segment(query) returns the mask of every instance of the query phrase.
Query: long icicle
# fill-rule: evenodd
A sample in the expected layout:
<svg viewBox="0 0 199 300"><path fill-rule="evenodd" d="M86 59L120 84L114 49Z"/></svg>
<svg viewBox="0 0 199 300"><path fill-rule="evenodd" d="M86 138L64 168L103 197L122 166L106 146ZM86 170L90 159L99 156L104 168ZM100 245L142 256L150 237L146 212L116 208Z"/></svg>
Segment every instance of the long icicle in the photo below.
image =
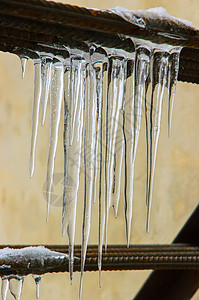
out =
<svg viewBox="0 0 199 300"><path fill-rule="evenodd" d="M113 141L112 154L114 154L115 155L111 157L114 161L113 166L114 166L112 175L114 179L112 182L112 186L111 201L112 204L114 209L115 217L117 217L118 208L120 196L121 177L122 167L123 156L124 142L124 134L123 130L124 126L124 102L126 90L127 68L127 60L124 60L123 65L120 82L118 100L118 104L116 109L114 133L115 141Z"/></svg>
<svg viewBox="0 0 199 300"><path fill-rule="evenodd" d="M159 137L161 122L162 103L163 99L164 92L166 85L167 74L168 64L168 53L163 51L162 53L158 51L153 54L153 70L152 77L153 75L152 82L151 102L150 115L150 138L149 142L150 148L150 155L149 153L150 160L150 164L148 184L148 191L147 210L147 214L146 231L149 232L150 214L151 210L152 196L154 176L155 167L158 141ZM154 98L155 88L157 88L157 96Z"/></svg>
<svg viewBox="0 0 199 300"><path fill-rule="evenodd" d="M130 184L133 184L134 172L135 160L137 149L139 137L141 122L142 103L144 86L145 81L147 77L150 55L150 51L146 48L142 47L138 47L136 50L135 73L135 80L134 103L134 116L133 143L133 148L132 152L133 156L132 161L132 165L130 170L132 183ZM126 214L125 218L126 222L126 228L127 246L129 246L130 240L131 231L132 211L132 202L133 194L128 198L127 199L127 204L125 212Z"/></svg>
<svg viewBox="0 0 199 300"><path fill-rule="evenodd" d="M69 244L69 262L70 278L72 283L73 271L74 254L73 256L74 248L75 228L76 218L77 196L78 193L81 159L82 138L83 118L83 106L85 90L85 80L83 77L85 73L85 68L81 61L79 61L80 67L81 67L79 80L80 88L76 97L74 97L73 101L77 101L77 104L74 104L77 108L76 116L74 120L74 129L72 145L70 142L70 136L71 138L70 130L73 130L71 124L69 124L70 120L69 115L69 111L70 99L68 96L68 92L67 85L70 78L69 73L69 67L65 72L65 80L64 84L65 88L64 97L64 137L63 135L64 143L64 178L63 201L62 224L62 229L63 233L66 230L68 236Z"/></svg>
<svg viewBox="0 0 199 300"><path fill-rule="evenodd" d="M51 87L50 108L50 123L49 146L48 158L47 169L46 187L47 205L47 222L48 220L51 195L51 191L53 182L54 164L55 156L57 147L58 139L59 122L60 122L61 107L63 95L63 83L64 67L62 62L58 62L56 61L53 65L53 70Z"/></svg>
<svg viewBox="0 0 199 300"><path fill-rule="evenodd" d="M104 145L106 136L106 130L103 130L103 121L106 120L106 112L107 90L107 76L108 61L106 52L100 48L96 50L92 56L93 61L94 61L93 65L95 73L95 78L96 86L95 93L96 91L97 110L97 126L95 150L95 161L94 170L95 174L94 179L94 193L93 197L98 198L99 212L99 216L98 247L98 258L99 280L99 286L101 286L101 270L102 252L104 235L105 223L105 161L105 149ZM99 181L98 196L97 194L97 190L95 191L97 184L97 178Z"/></svg>
<svg viewBox="0 0 199 300"><path fill-rule="evenodd" d="M108 100L107 119L107 130L106 153L106 163L107 161L106 170L106 187L107 185L106 194L106 212L105 235L105 248L107 245L108 219L109 217L109 209L111 205L112 188L113 180L112 174L113 174L114 157L114 153L116 136L119 113L119 110L122 105L123 90L124 70L124 58L112 57L111 60L111 72L109 72Z"/></svg>
<svg viewBox="0 0 199 300"><path fill-rule="evenodd" d="M128 73L126 84L126 91L124 107L124 119L123 123L124 129L124 209L126 227L129 222L131 216L133 197L133 184L134 164L133 160L134 138L134 104L135 82L135 57L128 61L127 68L127 75ZM127 234L127 229L126 232Z"/></svg>
<svg viewBox="0 0 199 300"><path fill-rule="evenodd" d="M82 232L82 238L81 261L81 266L80 289L80 296L81 298L83 273L85 262L87 248L90 231L91 221L91 214L93 195L94 166L94 151L96 134L95 130L96 128L96 124L97 106L93 99L92 95L93 91L92 84L93 70L90 61L87 65L86 93L85 110L85 126L84 131L85 129L84 138L84 176L85 180L84 203L83 219Z"/></svg>
<svg viewBox="0 0 199 300"><path fill-rule="evenodd" d="M38 127L39 115L39 110L41 95L41 62L40 58L33 60L34 64L34 92L33 99L32 118L31 138L31 147L29 164L30 176L31 177L33 176L34 168L35 155L35 151L37 136Z"/></svg>

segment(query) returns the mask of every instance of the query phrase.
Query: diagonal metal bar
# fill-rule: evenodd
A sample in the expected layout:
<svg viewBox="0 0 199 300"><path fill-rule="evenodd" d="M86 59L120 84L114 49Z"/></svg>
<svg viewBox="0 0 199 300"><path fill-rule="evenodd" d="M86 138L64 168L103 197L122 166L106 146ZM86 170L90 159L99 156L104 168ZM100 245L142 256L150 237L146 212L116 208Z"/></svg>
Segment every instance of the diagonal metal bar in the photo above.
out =
<svg viewBox="0 0 199 300"><path fill-rule="evenodd" d="M169 270L171 271L163 270L165 271L159 270L152 273L134 299L135 300L146 300L153 299L155 294L157 299L165 300L169 299L176 300L186 300L190 299L199 287L199 270ZM177 236L174 240L174 243L180 243L185 242L191 245L199 245L199 204L193 213Z"/></svg>

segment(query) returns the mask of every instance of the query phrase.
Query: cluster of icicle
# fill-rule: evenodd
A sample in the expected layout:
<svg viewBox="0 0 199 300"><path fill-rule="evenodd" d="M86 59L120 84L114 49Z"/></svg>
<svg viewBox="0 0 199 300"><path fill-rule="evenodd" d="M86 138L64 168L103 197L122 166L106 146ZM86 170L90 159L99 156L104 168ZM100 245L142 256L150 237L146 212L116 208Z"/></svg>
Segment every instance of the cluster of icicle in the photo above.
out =
<svg viewBox="0 0 199 300"><path fill-rule="evenodd" d="M38 58L33 60L34 64L34 93L32 119L32 127L30 161L30 175L33 176L38 123L40 113L42 125L44 124L48 97L50 104L50 119L49 148L47 170L47 188L46 193L48 206L47 211L47 219L48 219L55 160L62 102L64 106L64 130L63 135L64 161L63 211L62 218L63 234L67 232L69 242L70 276L72 281L73 267L73 256L77 203L81 158L84 160L84 207L83 212L81 269L83 273L91 224L92 204L98 201L99 213L99 252L98 261L99 271L101 271L102 250L103 244L107 245L107 232L109 213L109 208L113 206L116 217L121 192L124 196L124 208L127 246L130 242L132 214L134 168L142 115L142 107L144 107L146 127L147 161L146 203L147 209L147 224L146 228L148 232L152 198L152 192L158 140L160 131L162 105L164 90L168 87L168 130L170 135L173 104L178 71L180 48L162 45L156 45L134 40L135 48L130 52L99 47L92 45L87 52L66 47L67 58L45 53L38 53ZM23 77L25 69L26 57L21 57ZM124 192L120 190L121 182L124 178Z"/></svg>
<svg viewBox="0 0 199 300"><path fill-rule="evenodd" d="M2 300L6 300L8 293L8 289L10 292L16 300L20 300L21 299L23 284L25 277L26 276L10 275L9 276L5 276L2 278L1 289L1 294ZM37 275L39 276L32 275L35 281L36 285L36 298L39 299L39 288L40 282L42 278L42 275Z"/></svg>

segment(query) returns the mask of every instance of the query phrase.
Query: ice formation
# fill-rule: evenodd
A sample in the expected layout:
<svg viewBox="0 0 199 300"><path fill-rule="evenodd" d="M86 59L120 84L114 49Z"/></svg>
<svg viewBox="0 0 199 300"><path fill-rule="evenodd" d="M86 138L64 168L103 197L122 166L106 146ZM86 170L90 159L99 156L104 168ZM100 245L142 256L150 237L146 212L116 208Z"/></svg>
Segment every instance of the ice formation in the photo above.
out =
<svg viewBox="0 0 199 300"><path fill-rule="evenodd" d="M63 46L62 51L65 55L52 54L50 48L48 53L38 53L34 61L34 86L30 162L30 175L33 176L37 133L40 115L42 125L44 124L48 97L50 101L50 119L49 148L46 179L47 215L48 220L58 136L62 102L64 107L64 130L63 134L64 164L63 208L62 215L62 232L68 234L70 277L72 281L73 271L76 215L77 207L77 197L79 185L81 161L83 158L84 170L84 202L82 232L81 281L83 273L91 225L93 203L98 202L99 213L98 258L98 267L101 272L102 246L107 245L108 239L107 233L109 214L109 208L113 206L116 217L121 193L124 195L124 208L127 246L130 244L132 215L132 206L134 195L133 188L134 169L141 123L141 119L145 116L146 132L147 166L146 195L147 217L146 231L149 231L149 226L157 148L160 131L163 96L166 88L168 89L168 136L171 132L172 113L178 72L180 48L169 45L162 45L131 38L132 46L131 51L118 50L85 43L85 49L74 49L67 45ZM155 18L172 18L161 9L145 11L130 12L120 8L116 8L108 11L116 13L129 22L136 23L141 27L145 27L144 16ZM12 278L18 283L16 287L12 287L10 279L2 278L2 298L6 299L8 287L16 300L20 298L23 282L23 278ZM27 57L20 55L22 68L22 78L24 76ZM41 278L36 276L35 280L38 286ZM180 24L181 20L173 18L172 20ZM143 106L145 114L141 115ZM190 24L182 23L186 26ZM120 184L123 179L124 184Z"/></svg>
<svg viewBox="0 0 199 300"><path fill-rule="evenodd" d="M4 264L0 268L8 269L10 273L13 266L13 262L17 265L23 265L23 264L27 265L27 269L30 266L36 265L37 267L41 264L43 266L53 259L59 259L63 260L68 259L68 255L58 252L52 251L42 246L35 246L33 247L28 247L16 249L12 248L6 248L0 249L0 259ZM23 284L25 276L13 275L7 275L2 277L1 288L1 294L2 300L6 300L7 294L9 289L10 292L16 300L20 300L22 292ZM39 286L43 275L32 274L36 285L36 298L39 299Z"/></svg>

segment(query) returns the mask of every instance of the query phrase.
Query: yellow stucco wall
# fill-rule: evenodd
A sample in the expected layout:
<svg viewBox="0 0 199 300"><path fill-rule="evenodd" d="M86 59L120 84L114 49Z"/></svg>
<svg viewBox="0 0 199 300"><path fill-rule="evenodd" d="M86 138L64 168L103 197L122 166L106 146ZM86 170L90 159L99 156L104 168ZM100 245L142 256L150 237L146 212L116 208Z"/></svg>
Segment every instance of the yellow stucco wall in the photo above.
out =
<svg viewBox="0 0 199 300"><path fill-rule="evenodd" d="M30 180L28 167L29 163L31 115L33 87L33 69L32 62L28 60L25 78L21 79L20 61L16 56L0 52L0 59L0 214L0 244L65 244L67 240L61 237L61 207L51 206L49 224L45 222L46 204L43 195L43 189L46 173L49 115L48 108L46 126L39 129L36 156L36 164L34 176ZM179 230L198 203L199 193L199 105L198 99L199 87L196 85L179 82L177 86L173 123L172 137L168 140L167 133L167 97L164 98L162 125L157 158L157 165L154 184L154 190L150 234L145 234L145 219L146 215L145 202L145 181L146 177L145 154L145 137L144 126L142 126L139 143L139 148L136 161L135 182L135 193L133 210L132 243L137 244L170 243ZM98 288L98 273L85 273L84 278L84 283L82 300L100 299L119 300L132 299L148 275L150 271L133 271L131 272L103 272L102 277L102 288ZM164 6L171 15L192 21L195 26L199 27L199 2L195 0L181 0L165 1L133 0L113 1L109 0L93 1L74 0L67 3L90 7L109 8L119 5L131 9L146 9L157 6ZM41 285L41 300L78 299L79 274L75 274L72 287L70 283L68 274L44 275ZM112 210L110 216L109 243L125 244L123 209L121 202L119 208L119 217L115 221ZM29 276L25 281L22 299L34 299L35 286L32 278ZM60 127L60 136L56 160L56 173L62 173L63 160L62 149L62 132ZM81 242L81 205L79 205L76 240L77 245ZM91 232L90 243L97 243L97 221ZM97 204L94 209L93 220L97 219ZM80 186L80 193L82 194L83 186ZM61 194L61 184L58 188Z"/></svg>

